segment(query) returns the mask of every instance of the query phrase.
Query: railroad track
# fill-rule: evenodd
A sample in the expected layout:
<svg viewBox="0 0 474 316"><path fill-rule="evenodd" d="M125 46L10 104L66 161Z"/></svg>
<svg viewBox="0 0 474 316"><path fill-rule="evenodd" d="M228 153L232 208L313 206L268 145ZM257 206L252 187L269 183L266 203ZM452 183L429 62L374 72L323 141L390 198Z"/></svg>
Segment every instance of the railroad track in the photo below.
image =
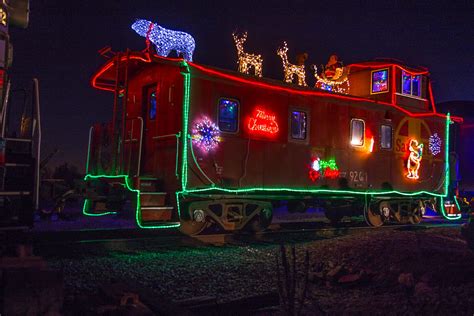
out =
<svg viewBox="0 0 474 316"><path fill-rule="evenodd" d="M289 243L306 242L362 233L371 230L417 230L438 227L453 227L460 226L463 222L450 223L431 221L414 225L401 225L397 224L381 226L377 228L369 227L360 222L347 222L337 227L333 227L319 223L288 223L272 224L267 231L252 234L243 232L239 233L230 233L224 232L204 234L190 237L182 234L175 230L151 231L136 230L132 229L76 231L31 233L21 237L26 243L40 246L51 246L55 245L115 243L152 242L154 246L173 247L183 246L187 247L235 245L242 245L256 243Z"/></svg>

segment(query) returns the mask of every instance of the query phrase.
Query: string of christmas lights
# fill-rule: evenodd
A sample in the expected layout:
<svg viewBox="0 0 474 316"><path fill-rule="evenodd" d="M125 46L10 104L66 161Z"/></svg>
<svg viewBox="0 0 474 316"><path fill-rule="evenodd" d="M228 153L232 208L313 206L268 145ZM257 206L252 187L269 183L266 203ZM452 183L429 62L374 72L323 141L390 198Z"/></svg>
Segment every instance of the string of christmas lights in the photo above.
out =
<svg viewBox="0 0 474 316"><path fill-rule="evenodd" d="M437 133L435 133L429 137L429 150L432 155L435 156L441 152L442 141L440 137L439 137Z"/></svg>
<svg viewBox="0 0 474 316"><path fill-rule="evenodd" d="M216 148L221 140L220 136L220 132L218 126L211 121L211 120L205 117L195 123L192 130L192 139L194 144L198 147L205 152L208 152Z"/></svg>
<svg viewBox="0 0 474 316"><path fill-rule="evenodd" d="M307 86L305 79L306 74L305 73L305 68L304 64L300 65L297 65L289 63L287 55L288 49L286 41L282 44L284 45L277 50L277 55L281 57L283 65L284 75L284 81L287 83L292 83L295 75L296 75L297 79L297 84L301 86Z"/></svg>
<svg viewBox="0 0 474 316"><path fill-rule="evenodd" d="M250 68L253 67L255 76L262 77L263 59L260 54L252 54L244 52L243 45L247 39L247 32L246 32L240 37L235 33L232 34L237 51L238 59L237 64L238 62L238 71L245 74L249 74Z"/></svg>
<svg viewBox="0 0 474 316"><path fill-rule="evenodd" d="M150 41L155 45L156 51L159 56L167 57L173 49L178 56L182 56L186 61L192 61L193 54L195 47L195 39L189 34L184 32L171 30L164 28L157 24L143 19L137 19L132 25L131 27L136 33Z"/></svg>

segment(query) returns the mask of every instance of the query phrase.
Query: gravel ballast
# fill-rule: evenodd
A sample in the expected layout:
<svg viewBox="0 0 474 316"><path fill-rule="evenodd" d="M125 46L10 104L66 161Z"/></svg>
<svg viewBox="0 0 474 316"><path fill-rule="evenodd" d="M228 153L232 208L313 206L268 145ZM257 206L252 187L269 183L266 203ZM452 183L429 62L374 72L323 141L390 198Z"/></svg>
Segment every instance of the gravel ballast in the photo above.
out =
<svg viewBox="0 0 474 316"><path fill-rule="evenodd" d="M368 230L356 234L331 239L299 243L297 247L298 261L301 265L306 249L310 255L309 288L305 314L313 314L317 307L328 313L350 313L387 312L391 314L419 313L450 314L461 314L472 315L474 311L474 253L468 250L459 233L459 228L437 228L421 230ZM248 245L181 247L166 247L154 245L152 239L144 241L91 244L75 244L63 249L38 249L52 267L63 271L65 278L65 292L68 299L73 301L75 296L96 293L101 286L114 280L125 283L132 282L152 291L160 296L175 300L186 299L197 296L213 296L222 302L249 296L277 291L276 272L276 259L279 249L278 244L264 243ZM401 274L409 274L413 284L400 281Z"/></svg>

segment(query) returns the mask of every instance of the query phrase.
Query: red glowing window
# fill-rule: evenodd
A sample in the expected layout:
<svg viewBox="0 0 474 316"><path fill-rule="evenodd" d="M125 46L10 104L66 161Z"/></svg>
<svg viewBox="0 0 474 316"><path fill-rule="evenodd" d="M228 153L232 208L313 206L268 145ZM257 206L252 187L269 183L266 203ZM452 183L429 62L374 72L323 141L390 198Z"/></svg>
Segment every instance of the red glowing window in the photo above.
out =
<svg viewBox="0 0 474 316"><path fill-rule="evenodd" d="M278 133L279 129L275 114L261 108L256 108L250 117L249 117L247 126L250 132L255 134L270 135L274 135Z"/></svg>

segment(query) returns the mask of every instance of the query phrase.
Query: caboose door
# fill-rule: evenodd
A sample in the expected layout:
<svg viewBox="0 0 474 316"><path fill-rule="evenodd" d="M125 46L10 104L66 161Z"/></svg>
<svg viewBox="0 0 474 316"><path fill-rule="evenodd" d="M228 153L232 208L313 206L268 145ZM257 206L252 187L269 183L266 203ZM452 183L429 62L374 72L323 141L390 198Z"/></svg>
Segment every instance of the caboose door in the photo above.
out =
<svg viewBox="0 0 474 316"><path fill-rule="evenodd" d="M158 182L166 186L168 182L176 180L177 152L178 140L176 136L180 117L180 109L176 94L179 91L175 87L174 83L166 78L162 78L158 83L147 87L145 96L146 104L143 108L148 113L143 113L145 122L144 135L144 149L142 153L142 175L156 178Z"/></svg>
<svg viewBox="0 0 474 316"><path fill-rule="evenodd" d="M154 144L153 139L157 134L157 109L160 99L161 81L148 86L144 87L143 92L143 111L142 115L144 123L143 130L143 143L141 165L141 175L152 176L154 169Z"/></svg>

